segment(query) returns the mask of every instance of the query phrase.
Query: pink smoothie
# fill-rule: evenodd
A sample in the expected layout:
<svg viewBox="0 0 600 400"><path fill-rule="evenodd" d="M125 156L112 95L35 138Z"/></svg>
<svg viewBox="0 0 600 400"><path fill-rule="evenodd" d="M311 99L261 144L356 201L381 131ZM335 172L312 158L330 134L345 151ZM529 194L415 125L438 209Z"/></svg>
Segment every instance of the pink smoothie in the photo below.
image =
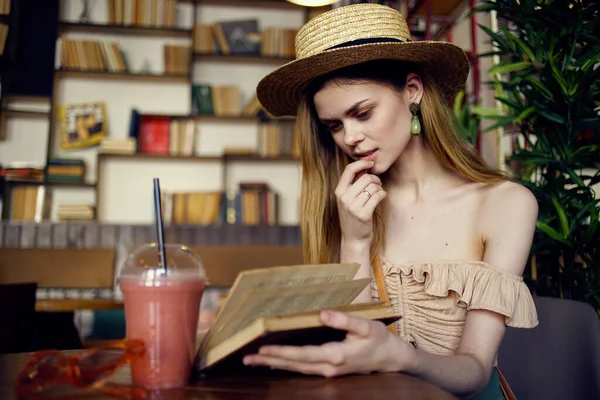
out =
<svg viewBox="0 0 600 400"><path fill-rule="evenodd" d="M132 378L134 383L150 389L166 389L185 386L188 381L195 352L197 327L201 297L205 288L205 280L199 277L189 278L171 279L166 283L147 287L138 279L121 279L119 283L124 297L127 338L142 339L146 345L146 354L139 360L132 362Z"/></svg>

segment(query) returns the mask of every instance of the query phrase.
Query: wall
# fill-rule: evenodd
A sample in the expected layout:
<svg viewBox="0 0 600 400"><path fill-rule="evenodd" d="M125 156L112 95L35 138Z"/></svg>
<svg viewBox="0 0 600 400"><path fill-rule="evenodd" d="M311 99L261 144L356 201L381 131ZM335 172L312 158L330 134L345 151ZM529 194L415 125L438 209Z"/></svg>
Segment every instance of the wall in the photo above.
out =
<svg viewBox="0 0 600 400"><path fill-rule="evenodd" d="M199 191L220 189L222 168L221 163L177 160L113 160L103 164L102 179L99 183L101 208L99 221L109 223L149 223L152 219L152 177L160 177L163 191ZM136 107L141 113L167 113L184 114L190 112L190 86L186 84L64 78L58 83L58 104L105 100L107 104L108 133L110 137L123 138L128 134L130 109ZM239 180L266 180L281 196L280 220L282 224L296 224L298 220L298 206L300 171L298 163L248 163L238 162L229 166L229 187L234 188ZM3 163L11 161L32 161L43 164L48 123L43 121L14 120L9 122L9 133L6 141L0 143L0 158ZM267 65L212 62L195 62L193 69L194 83L206 82L214 84L239 84L242 90L244 103L251 97L260 78L277 66L272 64ZM95 39L118 40L128 59L131 68L134 72L140 69L147 59L154 73L163 72L162 47L166 44L192 44L189 39L160 38L120 35L105 35L68 32L64 36ZM218 155L225 146L256 146L257 124L244 122L226 123L199 122L196 152L201 155ZM302 10L289 10L203 5L196 8L199 23L258 17L261 29L267 26L298 27L303 23L304 15ZM56 206L61 203L85 202L93 204L95 195L93 189L54 188L52 220L56 220ZM84 158L88 164L87 180L95 181L97 148L73 151L61 151L57 140L54 144L56 156ZM63 0L62 20L77 21L81 10L81 2L77 0ZM191 4L179 4L177 17L178 27L192 27L194 9ZM106 0L91 1L91 22L102 23L107 21Z"/></svg>

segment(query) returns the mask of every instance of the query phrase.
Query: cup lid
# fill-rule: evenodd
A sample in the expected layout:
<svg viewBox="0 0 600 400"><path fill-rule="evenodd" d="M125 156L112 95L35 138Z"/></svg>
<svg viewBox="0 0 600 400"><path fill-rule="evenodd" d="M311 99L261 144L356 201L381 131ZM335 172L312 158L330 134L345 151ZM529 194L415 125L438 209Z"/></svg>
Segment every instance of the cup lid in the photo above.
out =
<svg viewBox="0 0 600 400"><path fill-rule="evenodd" d="M131 251L124 263L119 275L119 280L142 280L148 283L157 282L166 282L172 280L207 280L206 272L202 261L198 254L188 247L180 244L165 244L166 262L166 269L160 264L159 251L157 243L149 243L140 246Z"/></svg>

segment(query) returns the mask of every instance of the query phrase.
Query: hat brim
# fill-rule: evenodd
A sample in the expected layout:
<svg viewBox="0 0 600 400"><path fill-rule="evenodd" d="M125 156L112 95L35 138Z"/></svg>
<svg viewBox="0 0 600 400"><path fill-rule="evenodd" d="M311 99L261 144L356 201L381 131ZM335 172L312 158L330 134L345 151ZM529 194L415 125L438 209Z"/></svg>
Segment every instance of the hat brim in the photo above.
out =
<svg viewBox="0 0 600 400"><path fill-rule="evenodd" d="M465 85L469 71L469 61L464 51L459 47L451 43L436 41L417 41L415 42L394 42L358 45L327 50L312 56L289 62L276 69L264 77L257 86L257 96L262 106L275 117L296 115L298 105L308 84L314 79L337 69L373 60L382 59L400 60L416 63L427 77L434 82L447 102L451 103L456 95Z"/></svg>

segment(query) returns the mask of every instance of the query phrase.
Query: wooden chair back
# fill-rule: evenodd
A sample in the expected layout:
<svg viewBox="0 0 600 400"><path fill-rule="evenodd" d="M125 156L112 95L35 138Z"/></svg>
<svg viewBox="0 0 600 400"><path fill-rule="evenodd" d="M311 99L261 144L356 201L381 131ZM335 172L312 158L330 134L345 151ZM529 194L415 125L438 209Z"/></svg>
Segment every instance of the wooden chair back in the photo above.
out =
<svg viewBox="0 0 600 400"><path fill-rule="evenodd" d="M30 248L0 248L0 283L11 283L36 282L39 288L52 288L75 289L109 288L113 287L114 272L115 250L111 248L85 249Z"/></svg>
<svg viewBox="0 0 600 400"><path fill-rule="evenodd" d="M238 273L242 271L250 269L303 264L303 254L301 246L258 246L243 245L239 246L220 246L192 247L192 250L196 252L202 260L210 281L209 287L230 287L235 280Z"/></svg>

